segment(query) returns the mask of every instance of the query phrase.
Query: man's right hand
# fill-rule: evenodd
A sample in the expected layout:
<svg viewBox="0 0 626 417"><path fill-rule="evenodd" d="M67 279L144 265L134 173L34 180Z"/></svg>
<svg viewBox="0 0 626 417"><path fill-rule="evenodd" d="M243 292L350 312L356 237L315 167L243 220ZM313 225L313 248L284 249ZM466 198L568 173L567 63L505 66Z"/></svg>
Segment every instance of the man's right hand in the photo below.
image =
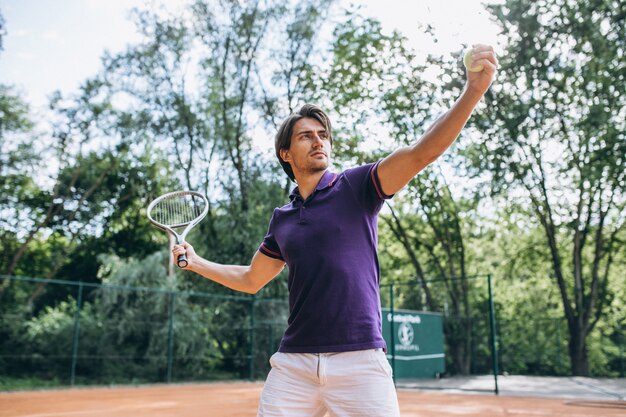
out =
<svg viewBox="0 0 626 417"><path fill-rule="evenodd" d="M179 255L185 254L187 258L187 266L180 269L192 270L194 265L197 261L197 256L193 247L193 246L186 242L184 242L180 245L173 245L172 252L175 260L177 260Z"/></svg>

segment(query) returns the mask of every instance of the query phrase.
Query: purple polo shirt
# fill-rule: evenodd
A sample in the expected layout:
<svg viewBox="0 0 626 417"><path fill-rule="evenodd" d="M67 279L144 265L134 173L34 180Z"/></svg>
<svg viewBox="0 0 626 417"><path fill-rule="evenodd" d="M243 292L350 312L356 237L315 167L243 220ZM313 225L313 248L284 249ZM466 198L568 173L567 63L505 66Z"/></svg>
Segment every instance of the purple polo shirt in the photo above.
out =
<svg viewBox="0 0 626 417"><path fill-rule="evenodd" d="M379 263L377 255L377 216L385 199L392 196L383 195L377 173L378 162L346 170L338 175L326 170L315 190L305 201L296 187L290 196L291 203L275 209L265 238L259 249L264 255L282 260L288 265L289 312L288 325L279 348L279 352L308 353L341 352L386 347L383 339L379 292Z"/></svg>

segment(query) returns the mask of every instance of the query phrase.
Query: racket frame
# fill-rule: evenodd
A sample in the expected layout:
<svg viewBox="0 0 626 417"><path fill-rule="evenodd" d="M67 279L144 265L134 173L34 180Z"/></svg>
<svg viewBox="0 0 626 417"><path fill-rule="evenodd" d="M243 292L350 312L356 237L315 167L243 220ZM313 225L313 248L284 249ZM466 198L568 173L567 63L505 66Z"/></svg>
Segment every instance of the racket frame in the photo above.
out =
<svg viewBox="0 0 626 417"><path fill-rule="evenodd" d="M174 191L162 195L154 199L147 207L147 215L150 222L156 227L162 230L171 233L176 239L178 245L182 244L190 230L202 220L207 215L209 208L208 199L203 194L192 191ZM157 204L166 199L181 195L192 195L199 198L203 201L204 205L203 211L195 218L191 221L172 225L165 225L155 220L152 216L152 210ZM188 264L185 254L180 254L177 260L178 267L185 268ZM185 227L182 233L177 233L173 228L180 228Z"/></svg>

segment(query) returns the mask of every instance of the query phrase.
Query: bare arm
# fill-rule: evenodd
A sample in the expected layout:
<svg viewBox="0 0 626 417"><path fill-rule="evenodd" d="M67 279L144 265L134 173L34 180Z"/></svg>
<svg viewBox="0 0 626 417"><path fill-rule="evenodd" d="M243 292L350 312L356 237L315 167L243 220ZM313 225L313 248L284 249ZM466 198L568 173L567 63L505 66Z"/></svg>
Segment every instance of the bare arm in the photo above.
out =
<svg viewBox="0 0 626 417"><path fill-rule="evenodd" d="M212 262L205 259L197 255L192 246L185 242L183 244L174 246L173 251L175 259L181 254L186 253L188 260L188 266L184 269L192 271L199 274L208 279L235 290L248 293L256 293L281 272L285 266L285 262L267 256L258 251L254 255L249 266L237 265L225 265Z"/></svg>
<svg viewBox="0 0 626 417"><path fill-rule="evenodd" d="M416 175L429 164L436 160L455 140L469 119L475 107L489 87L495 74L497 63L493 50L490 46L478 45L474 49L474 64L483 64L484 70L477 73L467 72L468 81L462 94L448 111L437 120L415 144L398 149L381 161L378 170L378 174L383 192L389 195L397 193Z"/></svg>

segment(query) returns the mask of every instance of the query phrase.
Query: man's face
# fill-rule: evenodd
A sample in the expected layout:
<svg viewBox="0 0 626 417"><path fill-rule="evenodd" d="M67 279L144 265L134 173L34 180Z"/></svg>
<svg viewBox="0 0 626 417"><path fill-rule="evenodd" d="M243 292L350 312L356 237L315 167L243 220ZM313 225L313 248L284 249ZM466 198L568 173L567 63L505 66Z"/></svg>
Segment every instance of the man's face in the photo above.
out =
<svg viewBox="0 0 626 417"><path fill-rule="evenodd" d="M331 151L330 134L319 121L311 118L302 118L294 124L290 147L288 150L281 150L281 156L284 161L290 163L295 174L308 174L326 170L330 162Z"/></svg>

